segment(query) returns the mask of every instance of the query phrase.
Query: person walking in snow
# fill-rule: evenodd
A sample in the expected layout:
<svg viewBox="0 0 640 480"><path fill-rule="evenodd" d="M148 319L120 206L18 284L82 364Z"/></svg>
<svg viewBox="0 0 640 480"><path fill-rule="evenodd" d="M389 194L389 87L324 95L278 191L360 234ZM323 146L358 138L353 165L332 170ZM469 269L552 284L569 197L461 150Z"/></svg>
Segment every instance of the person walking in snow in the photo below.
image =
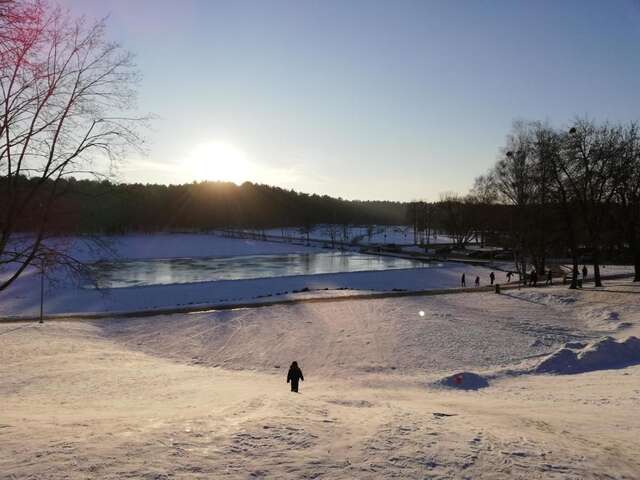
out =
<svg viewBox="0 0 640 480"><path fill-rule="evenodd" d="M480 277L478 276L476 276L475 282L475 286L478 287L480 286Z"/></svg>
<svg viewBox="0 0 640 480"><path fill-rule="evenodd" d="M507 281L509 283L511 282L511 278L513 274L511 271L508 271L506 275Z"/></svg>
<svg viewBox="0 0 640 480"><path fill-rule="evenodd" d="M534 268L531 273L530 282L529 286L537 287L538 276L537 272Z"/></svg>
<svg viewBox="0 0 640 480"><path fill-rule="evenodd" d="M461 279L461 285L462 287L466 287L466 278L465 273L463 273Z"/></svg>
<svg viewBox="0 0 640 480"><path fill-rule="evenodd" d="M495 276L494 272L491 272L489 276L490 278L490 284L493 285L495 280Z"/></svg>
<svg viewBox="0 0 640 480"><path fill-rule="evenodd" d="M303 374L296 361L293 361L289 369L287 376L287 383L291 383L291 392L298 393L299 381L304 381Z"/></svg>
<svg viewBox="0 0 640 480"><path fill-rule="evenodd" d="M586 266L587 265L583 265L582 272L583 282L586 281L588 274L588 270Z"/></svg>
<svg viewBox="0 0 640 480"><path fill-rule="evenodd" d="M552 272L550 268L547 273L546 284L547 285L552 285Z"/></svg>

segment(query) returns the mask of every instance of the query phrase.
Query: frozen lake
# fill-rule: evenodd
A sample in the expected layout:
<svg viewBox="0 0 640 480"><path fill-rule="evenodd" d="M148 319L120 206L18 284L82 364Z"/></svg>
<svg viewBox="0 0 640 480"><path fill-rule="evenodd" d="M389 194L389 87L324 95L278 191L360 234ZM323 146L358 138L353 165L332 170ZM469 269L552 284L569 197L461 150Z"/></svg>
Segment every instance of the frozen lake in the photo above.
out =
<svg viewBox="0 0 640 480"><path fill-rule="evenodd" d="M223 280L234 280L288 276L403 269L414 268L437 268L443 265L436 263L428 264L420 261L347 252L321 252L317 253L299 253L200 258L184 258L106 262L100 262L93 265L99 288L119 288L137 286L190 283Z"/></svg>

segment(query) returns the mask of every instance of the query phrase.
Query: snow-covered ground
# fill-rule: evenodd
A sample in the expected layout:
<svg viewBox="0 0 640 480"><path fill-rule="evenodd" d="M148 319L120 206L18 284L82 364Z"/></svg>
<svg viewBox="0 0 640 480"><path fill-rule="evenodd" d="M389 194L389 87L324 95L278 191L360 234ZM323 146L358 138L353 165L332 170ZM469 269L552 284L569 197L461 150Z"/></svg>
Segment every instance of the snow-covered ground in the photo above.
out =
<svg viewBox="0 0 640 480"><path fill-rule="evenodd" d="M107 249L98 251L91 247L91 243L80 238L58 239L53 241L68 245L69 253L81 261L148 259L218 257L248 255L262 255L292 253L311 253L320 251L318 248L297 244L258 241L247 239L228 238L215 234L207 234L156 233L147 235L139 234L100 237L99 241L106 243Z"/></svg>
<svg viewBox="0 0 640 480"><path fill-rule="evenodd" d="M576 479L640 479L640 415L640 357L628 357L612 364L613 355L624 355L621 340L640 333L640 286L625 280L608 281L606 288L569 291L564 287L512 290L500 295L488 292L278 306L219 312L83 322L0 324L0 478L77 479L319 478ZM536 369L564 349L576 352L575 359L589 359L589 372L572 375L535 374ZM284 379L291 360L297 360L306 375L299 394L290 393ZM462 390L466 382L481 386L479 390Z"/></svg>
<svg viewBox="0 0 640 480"><path fill-rule="evenodd" d="M609 276L628 275L634 274L634 265L609 265L600 265L601 276L605 277ZM505 272L509 271L516 272L517 268L513 261L496 260L486 261L487 268L494 268ZM593 264L580 264L579 268L581 272L583 266L587 266L588 272L587 281L592 280L594 271ZM560 267L568 274L573 270L571 265L564 264ZM530 271L534 267L530 265L528 267Z"/></svg>
<svg viewBox="0 0 640 480"><path fill-rule="evenodd" d="M315 225L309 232L309 240L330 242L332 238L337 242L364 245L394 244L399 245L414 245L413 231L411 227L399 225L392 226L388 225L359 226L351 225L346 227L342 225ZM300 227L285 227L246 232L254 234L264 234L270 237L301 241L306 241L307 233ZM436 232L429 237L429 244L442 244L454 242L448 235Z"/></svg>
<svg viewBox="0 0 640 480"><path fill-rule="evenodd" d="M616 275L625 274L632 274L634 271L634 265L600 265L600 272L602 276ZM587 264L580 264L579 269L581 274L583 265L587 267L587 280L593 279L594 269L593 264ZM572 270L572 265L563 265L563 269L569 274Z"/></svg>

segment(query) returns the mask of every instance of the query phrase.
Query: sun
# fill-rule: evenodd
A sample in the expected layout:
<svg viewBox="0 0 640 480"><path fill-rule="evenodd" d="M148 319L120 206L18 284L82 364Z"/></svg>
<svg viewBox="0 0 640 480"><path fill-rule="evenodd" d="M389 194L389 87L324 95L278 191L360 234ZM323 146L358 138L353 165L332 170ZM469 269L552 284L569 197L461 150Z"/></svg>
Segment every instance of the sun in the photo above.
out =
<svg viewBox="0 0 640 480"><path fill-rule="evenodd" d="M251 173L251 165L245 152L238 148L228 143L217 141L211 141L198 144L194 147L185 160L183 166L190 178L196 181L227 181L240 184L248 180Z"/></svg>

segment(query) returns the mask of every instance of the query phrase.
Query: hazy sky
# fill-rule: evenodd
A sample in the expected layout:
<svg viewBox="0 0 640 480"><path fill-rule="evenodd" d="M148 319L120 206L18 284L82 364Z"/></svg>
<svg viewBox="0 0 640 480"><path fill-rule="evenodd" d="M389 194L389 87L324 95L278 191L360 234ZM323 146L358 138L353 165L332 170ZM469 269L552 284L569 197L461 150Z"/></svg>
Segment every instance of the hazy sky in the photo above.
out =
<svg viewBox="0 0 640 480"><path fill-rule="evenodd" d="M109 13L109 35L135 54L144 78L140 87L140 109L158 115L149 138L150 155L142 159L133 158L122 168L120 180L162 183L178 183L204 179L252 180L308 192L363 199L436 199L441 191L467 191L474 179L493 163L514 118L549 120L555 126L564 126L576 115L617 122L640 118L640 0L560 1L297 0L283 1L201 0L63 0L76 12L98 17Z"/></svg>

